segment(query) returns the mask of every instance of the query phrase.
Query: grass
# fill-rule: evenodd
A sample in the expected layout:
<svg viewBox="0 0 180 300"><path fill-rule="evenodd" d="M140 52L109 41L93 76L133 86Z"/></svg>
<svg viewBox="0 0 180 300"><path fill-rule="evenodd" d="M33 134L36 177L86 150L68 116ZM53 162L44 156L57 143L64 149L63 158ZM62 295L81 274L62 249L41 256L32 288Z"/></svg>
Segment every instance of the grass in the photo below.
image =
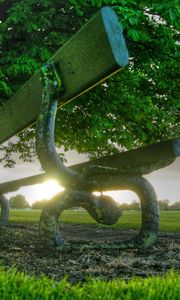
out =
<svg viewBox="0 0 180 300"><path fill-rule="evenodd" d="M16 210L10 210L10 222L22 222L33 223L37 223L39 220L41 212L41 210L32 209L28 210L14 209Z"/></svg>
<svg viewBox="0 0 180 300"><path fill-rule="evenodd" d="M87 282L74 285L69 282L66 278L58 282L45 276L41 277L29 276L23 273L18 272L14 269L4 270L0 268L0 299L5 300L15 300L19 299L28 300L75 300L145 300L179 300L180 280L180 274L176 272L172 271L163 276L153 276L146 278L132 277L129 281L121 279L115 279L108 281L100 278L96 279L89 278ZM176 232L180 230L179 217L180 219L180 212L175 212L169 211L167 212L161 212L160 223L160 229L163 231ZM42 210L11 210L10 217L10 222L17 222L38 223L41 211ZM63 212L62 219L63 223L93 224L97 224L88 214L86 211L81 211L69 210ZM137 229L140 225L141 213L137 211L124 211L124 216L113 226L122 228Z"/></svg>
<svg viewBox="0 0 180 300"><path fill-rule="evenodd" d="M0 299L14 300L18 299L29 300L74 300L72 299L81 300L121 300L140 300L144 299L153 300L179 300L180 280L180 276L172 271L163 276L155 276L144 279L140 278L133 278L127 282L124 280L116 279L109 281L90 279L85 283L80 285L80 284L73 285L64 279L59 282L53 280L46 277L36 278L38 277L28 276L13 269L8 270L10 271L0 271Z"/></svg>
<svg viewBox="0 0 180 300"><path fill-rule="evenodd" d="M160 231L176 232L180 232L180 211L161 211L160 214ZM137 229L140 227L141 217L141 212L137 211L124 211L122 216L119 220L114 226L115 227L126 229ZM65 223L91 224L97 224L89 215L86 211L67 210L63 212L61 220ZM41 211L42 210L11 210L10 215L10 222L21 222L34 223L38 223ZM102 226L99 223L98 226Z"/></svg>

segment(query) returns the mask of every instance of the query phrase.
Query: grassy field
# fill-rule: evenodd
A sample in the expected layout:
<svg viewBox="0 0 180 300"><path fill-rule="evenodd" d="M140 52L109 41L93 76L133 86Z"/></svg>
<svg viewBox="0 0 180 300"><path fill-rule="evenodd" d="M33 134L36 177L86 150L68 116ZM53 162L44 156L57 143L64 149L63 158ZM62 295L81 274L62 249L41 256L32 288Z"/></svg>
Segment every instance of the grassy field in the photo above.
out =
<svg viewBox="0 0 180 300"><path fill-rule="evenodd" d="M180 232L180 211L162 211L160 214L160 231L176 232ZM67 210L63 212L61 220L65 223L91 224L97 224L89 215L86 211ZM113 226L128 229L137 229L140 227L141 217L141 213L138 211L124 211L123 216L119 219L118 223ZM11 210L10 215L10 222L21 222L38 223L41 211L39 210ZM98 226L102 226L99 223Z"/></svg>
<svg viewBox="0 0 180 300"><path fill-rule="evenodd" d="M73 300L73 299L80 300L119 300L140 300L144 299L153 300L179 300L180 281L180 277L177 273L171 272L167 274L163 277L159 276L154 277L150 277L146 279L138 278L134 278L128 281L116 279L108 282L101 280L96 280L90 279L85 283L81 285L72 285L65 279L58 282L46 277L38 278L30 276L17 272L11 269L5 272L3 271L0 272L0 299L15 300L17 299L30 300Z"/></svg>

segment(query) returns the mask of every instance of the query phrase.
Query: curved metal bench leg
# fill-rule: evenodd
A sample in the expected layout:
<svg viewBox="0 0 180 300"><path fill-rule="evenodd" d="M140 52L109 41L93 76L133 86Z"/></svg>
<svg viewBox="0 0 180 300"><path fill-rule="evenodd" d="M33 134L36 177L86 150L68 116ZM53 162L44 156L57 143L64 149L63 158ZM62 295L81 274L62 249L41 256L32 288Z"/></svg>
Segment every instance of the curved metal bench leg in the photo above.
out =
<svg viewBox="0 0 180 300"><path fill-rule="evenodd" d="M0 196L1 213L0 220L0 225L6 225L8 223L9 215L9 202L5 196L1 195Z"/></svg>
<svg viewBox="0 0 180 300"><path fill-rule="evenodd" d="M118 219L122 214L115 201L111 198L107 199L103 199L103 197L97 197L89 192L83 191L66 191L58 194L49 201L45 206L41 214L39 225L39 229L40 237L43 243L47 246L54 246L60 250L65 251L70 250L70 245L65 242L60 231L58 220L63 211L66 209L74 207L82 207L86 209L93 219L100 223L105 224L112 224L116 223Z"/></svg>
<svg viewBox="0 0 180 300"><path fill-rule="evenodd" d="M159 207L156 194L152 185L146 179L142 178L141 177L141 181L143 186L143 190L140 188L139 194L141 203L142 215L142 222L140 231L134 241L135 244L139 245L140 248L147 248L156 242L159 225Z"/></svg>
<svg viewBox="0 0 180 300"><path fill-rule="evenodd" d="M156 194L152 185L148 181L148 180L142 177L133 177L128 179L123 183L123 187L131 190L135 192L138 196L140 200L142 213L141 227L138 235L131 239L127 241L122 242L119 244L119 248L147 248L152 245L153 245L157 238L158 229L159 225L159 208Z"/></svg>
<svg viewBox="0 0 180 300"><path fill-rule="evenodd" d="M78 206L86 209L89 213L97 222L105 224L114 224L122 214L115 203L110 201L105 203L89 192L81 191L66 191L56 195L44 208L41 215L39 226L40 237L46 245L55 246L61 250L65 251L70 249L70 245L65 242L60 232L58 221L59 217L65 209ZM116 245L118 249L131 248L147 248L152 245L153 245L157 238L159 222L159 209L156 194L151 184L144 177L131 177L121 180L117 179L116 185L117 189L126 189L134 191L139 197L141 203L142 215L141 228L137 236L129 240L120 242Z"/></svg>

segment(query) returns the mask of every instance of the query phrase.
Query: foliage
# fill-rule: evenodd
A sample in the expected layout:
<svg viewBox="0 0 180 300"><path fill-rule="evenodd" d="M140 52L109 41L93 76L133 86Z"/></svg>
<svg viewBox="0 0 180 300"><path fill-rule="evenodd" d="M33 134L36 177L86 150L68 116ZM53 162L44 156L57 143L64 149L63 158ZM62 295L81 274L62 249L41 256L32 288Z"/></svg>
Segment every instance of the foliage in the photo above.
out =
<svg viewBox="0 0 180 300"><path fill-rule="evenodd" d="M2 300L6 299L10 300L21 299L30 299L34 300L37 299L42 300L49 299L64 300L79 299L83 300L92 299L114 300L115 299L128 300L132 299L141 300L139 299L160 300L174 300L179 299L180 275L172 271L164 276L155 276L144 279L135 277L128 281L117 279L110 281L100 280L102 279L96 280L91 278L85 283L81 285L73 285L64 279L59 282L47 277L36 278L35 276L27 276L26 274L18 272L14 269L11 269L7 271L1 271L0 276L0 297Z"/></svg>
<svg viewBox="0 0 180 300"><path fill-rule="evenodd" d="M178 0L166 1L160 1L108 0L104 1L92 0L81 1L73 0L67 1L33 0L27 1L23 0L6 2L2 0L0 6L2 22L0 26L0 50L1 54L0 61L0 100L1 104L5 103L22 84L60 47L99 9L104 5L111 6L117 13L121 21L129 52L130 61L128 66L125 70L109 79L106 84L102 84L84 96L62 108L57 115L56 132L56 140L57 146L64 146L65 150L75 149L79 152L87 152L91 158L116 153L118 147L129 149L167 139L180 135L180 102L177 97L178 87L177 79L179 70L178 65ZM21 145L26 145L27 150L22 158L33 156L32 147L32 130L21 134L15 149L23 153ZM7 145L2 150L9 151Z"/></svg>
<svg viewBox="0 0 180 300"><path fill-rule="evenodd" d="M159 207L160 211L180 211L180 201L174 202L176 203L171 204L169 200L161 200L163 201L159 201Z"/></svg>
<svg viewBox="0 0 180 300"><path fill-rule="evenodd" d="M124 210L140 210L141 208L140 207L140 203L136 201L131 202L133 203L128 204L126 203L122 203L120 206L121 209Z"/></svg>
<svg viewBox="0 0 180 300"><path fill-rule="evenodd" d="M45 205L47 202L48 201L44 199L44 200L37 201L32 204L32 209L42 209Z"/></svg>
<svg viewBox="0 0 180 300"><path fill-rule="evenodd" d="M160 201L159 202L159 207L160 211L165 211L169 210L169 205L170 201L168 200L162 200Z"/></svg>
<svg viewBox="0 0 180 300"><path fill-rule="evenodd" d="M25 197L25 196L19 194L15 196L10 198L10 206L13 210L13 208L18 209L20 209L29 208L30 206Z"/></svg>
<svg viewBox="0 0 180 300"><path fill-rule="evenodd" d="M176 202L171 205L170 206L169 210L176 211L180 211L180 201L178 201Z"/></svg>
<svg viewBox="0 0 180 300"><path fill-rule="evenodd" d="M99 224L85 211L81 211L67 210L62 213L61 220L62 223L77 224L83 224L84 226L89 225L107 227L104 225ZM180 216L180 211L161 211L160 214L160 231L173 232L180 232L180 224L179 220ZM117 228L130 229L139 229L141 220L141 211L133 211L127 210L123 212L123 216L119 220L113 227ZM17 222L38 223L40 216L41 210L35 209L30 210L12 211L10 213L10 222Z"/></svg>

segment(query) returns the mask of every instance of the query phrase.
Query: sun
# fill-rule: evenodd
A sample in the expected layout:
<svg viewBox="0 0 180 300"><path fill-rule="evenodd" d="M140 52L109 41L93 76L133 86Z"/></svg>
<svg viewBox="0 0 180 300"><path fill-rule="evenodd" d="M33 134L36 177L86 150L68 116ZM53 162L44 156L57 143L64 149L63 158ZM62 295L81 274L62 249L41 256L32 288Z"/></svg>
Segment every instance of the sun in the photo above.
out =
<svg viewBox="0 0 180 300"><path fill-rule="evenodd" d="M38 200L42 200L44 199L48 200L50 199L56 194L64 190L64 188L58 184L59 183L55 180L49 180L41 184L37 184L35 187L35 192L34 190L36 197L34 197Z"/></svg>

